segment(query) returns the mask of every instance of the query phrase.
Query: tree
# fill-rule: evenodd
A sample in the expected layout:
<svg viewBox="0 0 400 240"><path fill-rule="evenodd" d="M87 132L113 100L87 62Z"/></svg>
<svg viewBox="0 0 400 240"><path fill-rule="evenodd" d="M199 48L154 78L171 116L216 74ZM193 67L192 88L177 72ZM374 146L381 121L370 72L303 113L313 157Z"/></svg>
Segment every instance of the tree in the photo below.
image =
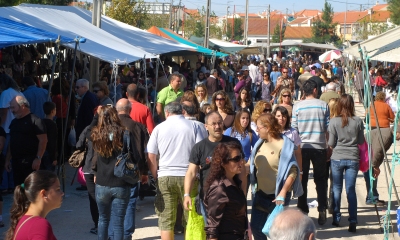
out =
<svg viewBox="0 0 400 240"><path fill-rule="evenodd" d="M147 18L148 19L141 24L141 28L146 30L147 29L152 28L150 27L155 26L161 28L168 28L169 26L169 15L167 14L148 14Z"/></svg>
<svg viewBox="0 0 400 240"><path fill-rule="evenodd" d="M360 21L359 22L360 26L352 34L356 35L358 40L367 40L369 36L375 36L383 33L394 27L395 26L389 27L389 25L385 22L377 22L375 19L369 20L369 18L365 18Z"/></svg>
<svg viewBox="0 0 400 240"><path fill-rule="evenodd" d="M279 22L274 29L274 32L272 36L272 43L279 43L284 40L284 36L286 27L284 24L281 30L281 25Z"/></svg>
<svg viewBox="0 0 400 240"><path fill-rule="evenodd" d="M197 20L195 25L195 29L194 30L193 35L197 37L204 37L205 35L205 25L203 21Z"/></svg>
<svg viewBox="0 0 400 240"><path fill-rule="evenodd" d="M233 34L232 31L232 25L231 20L228 20L227 32L226 34L228 38L229 36L231 40L235 40L238 41L243 39L244 31L242 27L242 25L243 23L241 18L234 18Z"/></svg>
<svg viewBox="0 0 400 240"><path fill-rule="evenodd" d="M395 24L396 25L400 25L400 10L399 12L400 6L400 0L387 0L388 6L389 4L388 9L391 13L390 17L391 22Z"/></svg>
<svg viewBox="0 0 400 240"><path fill-rule="evenodd" d="M20 5L18 4L25 3L37 4L52 5L70 5L68 4L74 1L70 0L0 0L0 7L13 6Z"/></svg>
<svg viewBox="0 0 400 240"><path fill-rule="evenodd" d="M341 42L338 36L336 35L335 30L337 23L332 23L334 13L331 4L329 3L325 0L322 16L320 19L319 15L316 20L313 23L312 28L312 32L313 36L310 40L313 42L318 43L333 43L337 45L341 44Z"/></svg>
<svg viewBox="0 0 400 240"><path fill-rule="evenodd" d="M139 28L145 25L145 23L149 18L146 7L143 0L112 0L111 6L107 10L106 15L114 19Z"/></svg>

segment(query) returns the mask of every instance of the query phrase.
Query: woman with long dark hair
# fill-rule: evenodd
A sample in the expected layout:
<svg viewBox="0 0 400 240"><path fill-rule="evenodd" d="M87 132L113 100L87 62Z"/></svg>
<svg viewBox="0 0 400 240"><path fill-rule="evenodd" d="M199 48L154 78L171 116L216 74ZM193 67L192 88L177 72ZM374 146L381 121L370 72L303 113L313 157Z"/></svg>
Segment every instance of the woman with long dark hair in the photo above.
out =
<svg viewBox="0 0 400 240"><path fill-rule="evenodd" d="M250 122L250 117L251 115L249 111L245 109L240 109L236 114L233 126L227 129L224 133L224 135L233 137L238 139L240 142L242 146L244 154L244 160L247 162L250 156L252 147L253 147L258 140L258 135L251 129Z"/></svg>
<svg viewBox="0 0 400 240"><path fill-rule="evenodd" d="M235 110L236 111L243 109L245 109L249 111L251 115L254 109L252 98L250 92L250 90L244 87L241 89L240 89L239 93L236 99Z"/></svg>
<svg viewBox="0 0 400 240"><path fill-rule="evenodd" d="M115 216L114 227L114 240L122 240L124 237L124 219L129 199L131 186L121 178L114 176L114 167L117 161L117 157L121 152L123 145L123 139L124 129L119 118L116 110L110 106L100 106L97 111L99 115L98 124L92 128L91 135L95 157L97 157L96 170L97 172L95 180L96 186L96 200L99 212L98 235L99 240L108 240L108 227L111 214Z"/></svg>
<svg viewBox="0 0 400 240"><path fill-rule="evenodd" d="M251 228L255 240L265 240L266 237L262 230L266 221L276 205L288 205L287 195L292 188L294 197L302 196L303 192L300 177L300 172L299 167L294 156L294 145L291 140L281 133L282 129L274 115L267 113L262 115L256 120L257 129L260 138L254 147L250 159L250 177L253 194L254 194L251 217Z"/></svg>
<svg viewBox="0 0 400 240"><path fill-rule="evenodd" d="M48 171L39 170L30 174L25 180L23 184L16 186L14 193L14 200L10 212L10 227L6 233L6 240L19 239L37 239L56 240L50 224L46 219L47 214L51 211L61 206L64 193L62 191L60 187L60 183L55 173Z"/></svg>
<svg viewBox="0 0 400 240"><path fill-rule="evenodd" d="M243 164L242 161L243 157L241 153L242 148L238 142L228 142L226 143L221 143L215 148L208 177L205 184L204 193L205 193L204 202L207 214L207 223L205 228L207 239L230 240L244 239L248 225L247 214L247 200L241 188L241 182L238 176L242 171L246 170L242 168Z"/></svg>
<svg viewBox="0 0 400 240"><path fill-rule="evenodd" d="M216 111L222 116L223 122L223 128L224 132L227 128L231 127L234 121L234 117L235 117L232 104L230 99L228 95L225 91L221 90L216 92L215 92L212 97L211 106L212 111Z"/></svg>
<svg viewBox="0 0 400 240"><path fill-rule="evenodd" d="M330 120L328 131L329 131L329 135L328 146L333 150L331 158L331 168L333 183L333 202L332 206L333 210L333 221L331 225L338 226L341 219L341 214L340 210L341 204L341 196L343 185L343 177L346 179L345 184L347 196L349 217L349 232L356 232L357 216L357 198L355 188L356 181L359 168L359 162L360 158L358 145L364 143L364 127L363 122L360 118L355 116L355 111L354 102L352 96L344 93L339 99L337 112L338 116Z"/></svg>

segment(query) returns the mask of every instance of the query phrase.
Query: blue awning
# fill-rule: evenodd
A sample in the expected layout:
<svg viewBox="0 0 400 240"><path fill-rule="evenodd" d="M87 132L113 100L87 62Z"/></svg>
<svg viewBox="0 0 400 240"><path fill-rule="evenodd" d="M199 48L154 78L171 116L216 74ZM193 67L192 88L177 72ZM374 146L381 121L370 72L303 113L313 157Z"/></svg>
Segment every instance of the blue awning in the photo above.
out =
<svg viewBox="0 0 400 240"><path fill-rule="evenodd" d="M39 43L50 42L55 42L59 36L57 34L29 26L25 24L16 22L6 18L0 17L0 48L4 48L9 46L25 44ZM73 42L74 40L70 38L64 37L61 36L61 42Z"/></svg>

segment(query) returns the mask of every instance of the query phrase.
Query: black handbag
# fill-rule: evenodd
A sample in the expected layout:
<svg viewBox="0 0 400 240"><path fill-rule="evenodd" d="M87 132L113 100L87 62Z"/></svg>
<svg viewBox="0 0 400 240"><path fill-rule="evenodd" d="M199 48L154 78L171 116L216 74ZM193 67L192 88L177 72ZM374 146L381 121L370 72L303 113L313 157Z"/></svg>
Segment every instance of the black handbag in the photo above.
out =
<svg viewBox="0 0 400 240"><path fill-rule="evenodd" d="M126 130L124 131L123 142L123 147L121 153L117 156L117 160L114 169L114 175L121 178L126 182L130 184L136 184L139 180L139 173L137 161L135 163L134 159L134 155L131 148L130 137L130 132Z"/></svg>

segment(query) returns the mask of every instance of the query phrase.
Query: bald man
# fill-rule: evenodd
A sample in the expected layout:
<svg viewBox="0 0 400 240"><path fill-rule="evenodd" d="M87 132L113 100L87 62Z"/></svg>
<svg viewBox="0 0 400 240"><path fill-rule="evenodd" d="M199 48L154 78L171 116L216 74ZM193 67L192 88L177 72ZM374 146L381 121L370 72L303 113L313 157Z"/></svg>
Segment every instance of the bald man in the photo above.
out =
<svg viewBox="0 0 400 240"><path fill-rule="evenodd" d="M38 117L30 112L30 105L27 99L23 96L17 96L10 101L10 109L15 117L11 122L9 129L10 129L10 143L8 148L5 168L10 172L10 161L12 158L12 169L14 172L14 184L17 185L24 183L26 177L34 171L39 170L42 157L46 149L47 139L46 129L42 120Z"/></svg>
<svg viewBox="0 0 400 240"><path fill-rule="evenodd" d="M339 98L340 96L337 92L337 84L333 82L331 82L327 84L325 88L326 88L326 92L322 93L321 97L320 95L320 100L325 101L328 105L330 100L330 99L335 98Z"/></svg>
<svg viewBox="0 0 400 240"><path fill-rule="evenodd" d="M117 112L123 126L127 128L131 133L131 149L137 150L140 157L140 159L137 159L140 172L141 172L142 178L141 182L146 184L147 180L148 170L146 162L145 149L149 139L149 135L145 126L142 124L131 119L130 114L132 106L130 100L123 98L117 102L116 107ZM128 206L125 217L124 224L124 239L132 239L132 235L135 231L135 215L137 198L139 193L138 183L132 186ZM110 239L114 239L113 224L113 216L111 216L108 232Z"/></svg>
<svg viewBox="0 0 400 240"><path fill-rule="evenodd" d="M304 214L300 210L289 208L279 214L274 220L270 229L269 236L270 240L316 240L316 228L311 218Z"/></svg>

